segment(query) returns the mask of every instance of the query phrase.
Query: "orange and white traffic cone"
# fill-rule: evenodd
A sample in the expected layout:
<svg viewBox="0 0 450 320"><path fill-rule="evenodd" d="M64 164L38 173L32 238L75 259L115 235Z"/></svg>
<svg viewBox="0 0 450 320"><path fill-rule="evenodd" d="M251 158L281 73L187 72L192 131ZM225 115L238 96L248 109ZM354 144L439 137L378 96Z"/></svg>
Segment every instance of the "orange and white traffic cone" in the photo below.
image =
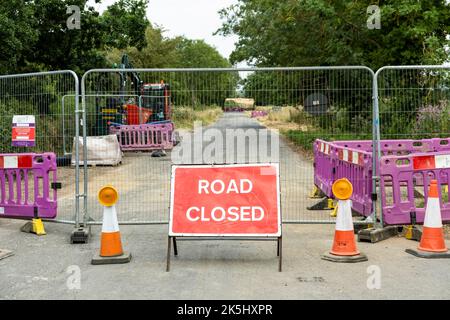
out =
<svg viewBox="0 0 450 320"><path fill-rule="evenodd" d="M417 250L409 249L405 251L418 257L429 258L450 258L450 255L446 246L444 236L441 214L437 180L431 180L428 195L424 221L421 239Z"/></svg>
<svg viewBox="0 0 450 320"><path fill-rule="evenodd" d="M131 254L123 251L117 216L115 204L118 199L118 192L113 186L105 186L99 191L98 198L100 203L104 206L101 239L100 250L100 254L92 259L91 263L95 265L102 264L114 264L131 262Z"/></svg>
<svg viewBox="0 0 450 320"><path fill-rule="evenodd" d="M333 184L332 189L334 196L338 199L337 212L334 240L331 251L322 255L322 259L337 262L357 262L368 261L367 256L359 252L356 245L353 226L352 211L351 212L352 203L350 199L353 191L352 184L346 178L337 180Z"/></svg>

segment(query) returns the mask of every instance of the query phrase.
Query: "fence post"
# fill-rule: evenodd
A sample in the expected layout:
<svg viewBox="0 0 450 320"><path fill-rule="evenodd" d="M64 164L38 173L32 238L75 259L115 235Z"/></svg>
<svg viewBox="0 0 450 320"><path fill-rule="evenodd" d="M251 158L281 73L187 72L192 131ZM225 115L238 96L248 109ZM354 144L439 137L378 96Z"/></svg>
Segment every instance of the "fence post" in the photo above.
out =
<svg viewBox="0 0 450 320"><path fill-rule="evenodd" d="M372 191L373 211L373 216L374 226L377 228L383 228L383 215L381 205L379 215L380 223L377 222L377 205L379 200L381 200L381 187L377 193L377 181L379 181L379 177L378 166L381 155L380 146L379 111L378 79L378 78L378 70L373 76L373 140L373 152L372 156L373 164L372 173L373 187Z"/></svg>

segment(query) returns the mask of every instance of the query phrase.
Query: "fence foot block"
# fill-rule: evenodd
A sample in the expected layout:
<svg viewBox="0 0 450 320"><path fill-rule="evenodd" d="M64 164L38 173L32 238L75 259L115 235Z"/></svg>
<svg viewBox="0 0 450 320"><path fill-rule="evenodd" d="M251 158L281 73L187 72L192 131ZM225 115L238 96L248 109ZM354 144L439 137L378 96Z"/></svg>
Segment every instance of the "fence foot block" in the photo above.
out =
<svg viewBox="0 0 450 320"><path fill-rule="evenodd" d="M403 228L404 232L405 232L404 234L405 238L409 240L420 241L422 236L422 232L419 228L419 227L410 225Z"/></svg>
<svg viewBox="0 0 450 320"><path fill-rule="evenodd" d="M28 233L32 233L38 235L46 235L44 225L41 219L37 219L35 218L30 221L24 224L20 229L23 232Z"/></svg>
<svg viewBox="0 0 450 320"><path fill-rule="evenodd" d="M440 252L442 253L436 252L430 252L412 249L406 249L405 252L406 252L413 255L417 257L430 259L434 259L445 258L450 259L450 252Z"/></svg>
<svg viewBox="0 0 450 320"><path fill-rule="evenodd" d="M151 157L163 157L167 156L167 153L163 150L156 150L158 151L153 151L151 155Z"/></svg>
<svg viewBox="0 0 450 320"><path fill-rule="evenodd" d="M354 234L358 234L361 230L371 229L373 224L369 223L365 224L354 224Z"/></svg>
<svg viewBox="0 0 450 320"><path fill-rule="evenodd" d="M335 206L332 199L330 198L324 198L312 206L307 207L307 210L332 210L336 207Z"/></svg>
<svg viewBox="0 0 450 320"><path fill-rule="evenodd" d="M314 186L309 196L309 198L314 199L320 199L326 197L325 193L316 186L314 184Z"/></svg>
<svg viewBox="0 0 450 320"><path fill-rule="evenodd" d="M70 241L71 244L84 244L88 243L89 238L90 234L90 227L81 227L74 229L71 234Z"/></svg>
<svg viewBox="0 0 450 320"><path fill-rule="evenodd" d="M398 235L398 228L395 226L388 226L379 229L377 228L372 228L360 230L358 233L358 241L361 242L369 242L374 243L379 242Z"/></svg>
<svg viewBox="0 0 450 320"><path fill-rule="evenodd" d="M8 250L4 249L0 249L0 260L4 259L13 255L13 251Z"/></svg>
<svg viewBox="0 0 450 320"><path fill-rule="evenodd" d="M354 263L368 261L368 259L366 255L362 253L352 256L342 256L334 255L327 251L320 257L324 260L341 263Z"/></svg>
<svg viewBox="0 0 450 320"><path fill-rule="evenodd" d="M130 252L124 252L123 254L119 256L107 257L103 257L99 255L92 258L91 263L93 265L117 264L119 264L129 263L132 257Z"/></svg>

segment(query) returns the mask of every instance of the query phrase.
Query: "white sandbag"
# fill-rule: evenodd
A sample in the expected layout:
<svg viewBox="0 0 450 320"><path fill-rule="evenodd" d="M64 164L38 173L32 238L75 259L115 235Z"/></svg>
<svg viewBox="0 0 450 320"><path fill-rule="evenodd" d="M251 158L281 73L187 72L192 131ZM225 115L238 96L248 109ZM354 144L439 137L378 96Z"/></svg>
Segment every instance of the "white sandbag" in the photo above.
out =
<svg viewBox="0 0 450 320"><path fill-rule="evenodd" d="M109 135L105 136L98 136L86 137L87 143L87 165L110 165L114 166L120 164L122 160L122 153L116 135ZM84 154L83 139L81 136L79 139L79 165L83 165L84 161ZM76 138L74 138L72 153L72 163L73 167L76 163L75 162L75 146Z"/></svg>

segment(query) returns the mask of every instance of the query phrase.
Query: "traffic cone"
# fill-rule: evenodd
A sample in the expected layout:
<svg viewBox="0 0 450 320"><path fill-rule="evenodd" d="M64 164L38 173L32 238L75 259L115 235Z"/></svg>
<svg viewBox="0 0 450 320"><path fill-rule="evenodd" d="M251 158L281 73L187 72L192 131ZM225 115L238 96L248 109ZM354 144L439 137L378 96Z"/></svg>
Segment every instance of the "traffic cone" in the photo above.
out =
<svg viewBox="0 0 450 320"><path fill-rule="evenodd" d="M335 262L357 262L368 261L367 256L359 252L356 246L356 244L353 227L352 210L351 212L352 203L349 199L351 196L353 191L352 184L346 178L337 180L333 183L332 190L334 195L338 200L335 232L333 245L331 251L322 255L322 259Z"/></svg>
<svg viewBox="0 0 450 320"><path fill-rule="evenodd" d="M430 183L423 227L421 240L417 250L410 249L406 249L406 252L422 258L450 258L450 255L446 246L444 236L441 214L437 180L432 180Z"/></svg>
<svg viewBox="0 0 450 320"><path fill-rule="evenodd" d="M131 254L123 251L117 216L115 204L118 199L118 194L115 188L111 186L106 186L101 189L98 196L99 202L104 206L101 239L100 250L100 254L92 259L91 263L95 265L102 264L117 264L130 262L131 258Z"/></svg>

